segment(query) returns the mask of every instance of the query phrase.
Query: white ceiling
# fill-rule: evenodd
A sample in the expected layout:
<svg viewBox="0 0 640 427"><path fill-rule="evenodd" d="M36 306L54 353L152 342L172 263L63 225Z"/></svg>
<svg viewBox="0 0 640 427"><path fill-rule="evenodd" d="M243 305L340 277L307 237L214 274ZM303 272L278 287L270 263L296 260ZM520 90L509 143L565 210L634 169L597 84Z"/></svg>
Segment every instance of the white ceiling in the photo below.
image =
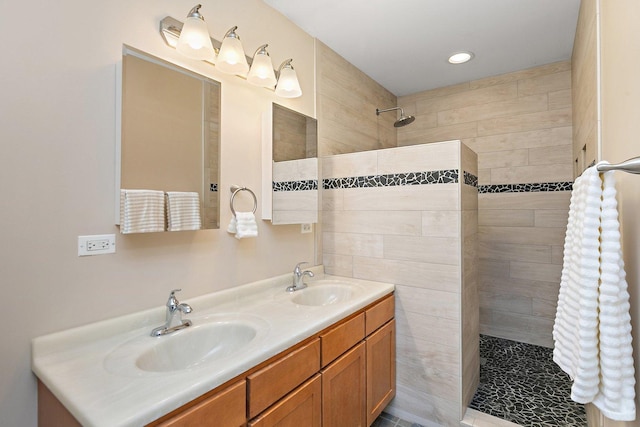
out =
<svg viewBox="0 0 640 427"><path fill-rule="evenodd" d="M397 96L407 95L430 89L528 68L571 58L580 0L263 0L286 16L304 30L324 43ZM448 55L458 51L472 51L475 56L472 61L461 65L452 65L447 62Z"/></svg>

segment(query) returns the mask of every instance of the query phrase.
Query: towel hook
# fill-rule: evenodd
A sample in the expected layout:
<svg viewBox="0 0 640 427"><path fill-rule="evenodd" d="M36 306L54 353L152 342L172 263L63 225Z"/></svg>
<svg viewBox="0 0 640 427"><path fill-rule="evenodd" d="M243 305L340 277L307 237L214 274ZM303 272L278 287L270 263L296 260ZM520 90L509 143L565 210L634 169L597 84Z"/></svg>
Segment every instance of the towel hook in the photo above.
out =
<svg viewBox="0 0 640 427"><path fill-rule="evenodd" d="M250 189L246 187L241 187L236 185L232 185L230 189L232 193L230 200L230 209L234 217L236 216L236 212L234 208L234 200L237 194L241 191L247 191L252 195L254 204L252 212L255 213L257 208L257 199L255 193Z"/></svg>

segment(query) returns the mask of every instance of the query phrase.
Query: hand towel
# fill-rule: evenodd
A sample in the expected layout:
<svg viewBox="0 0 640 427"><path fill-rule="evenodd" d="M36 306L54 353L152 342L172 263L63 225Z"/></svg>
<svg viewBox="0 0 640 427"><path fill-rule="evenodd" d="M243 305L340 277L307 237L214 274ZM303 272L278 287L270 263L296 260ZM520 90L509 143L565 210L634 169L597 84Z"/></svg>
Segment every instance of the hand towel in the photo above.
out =
<svg viewBox="0 0 640 427"><path fill-rule="evenodd" d="M168 231L180 231L197 230L201 229L200 204L199 194L196 192L166 192L167 216L167 227Z"/></svg>
<svg viewBox="0 0 640 427"><path fill-rule="evenodd" d="M258 233L257 224L253 212L236 212L236 232L235 237L239 239L251 237L257 237Z"/></svg>
<svg viewBox="0 0 640 427"><path fill-rule="evenodd" d="M602 179L595 166L586 170L575 182L571 197L568 225L565 240L563 265L558 303L553 332L554 346L553 359L573 380L570 398L579 403L593 402L605 416L614 420L628 421L635 419L635 385L631 341L631 331L629 311L629 298L622 261L613 172L607 172Z"/></svg>
<svg viewBox="0 0 640 427"><path fill-rule="evenodd" d="M120 200L120 231L122 234L155 232L161 232L165 230L165 213L164 192L160 191L152 190L121 189Z"/></svg>
<svg viewBox="0 0 640 427"><path fill-rule="evenodd" d="M236 218L237 217L233 216L232 217L229 224L227 228L227 232L234 234L237 232L237 228L236 224L237 224Z"/></svg>

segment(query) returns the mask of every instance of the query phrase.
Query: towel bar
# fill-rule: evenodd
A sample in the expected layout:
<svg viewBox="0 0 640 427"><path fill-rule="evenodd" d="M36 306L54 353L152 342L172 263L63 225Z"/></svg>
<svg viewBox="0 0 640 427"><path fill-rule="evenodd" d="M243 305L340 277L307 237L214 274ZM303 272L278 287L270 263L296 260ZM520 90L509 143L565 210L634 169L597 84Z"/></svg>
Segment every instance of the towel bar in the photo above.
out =
<svg viewBox="0 0 640 427"><path fill-rule="evenodd" d="M254 192L250 189L246 187L241 187L236 185L232 185L230 189L232 193L230 200L230 209L235 218L236 214L236 210L234 208L234 200L236 195L241 191L247 191L251 194L253 198L254 204L252 212L255 213L257 208L257 198Z"/></svg>
<svg viewBox="0 0 640 427"><path fill-rule="evenodd" d="M605 165L605 164L597 166L597 170L600 172L612 171L619 170L635 174L640 174L640 156L638 157L632 158L620 163L616 164Z"/></svg>

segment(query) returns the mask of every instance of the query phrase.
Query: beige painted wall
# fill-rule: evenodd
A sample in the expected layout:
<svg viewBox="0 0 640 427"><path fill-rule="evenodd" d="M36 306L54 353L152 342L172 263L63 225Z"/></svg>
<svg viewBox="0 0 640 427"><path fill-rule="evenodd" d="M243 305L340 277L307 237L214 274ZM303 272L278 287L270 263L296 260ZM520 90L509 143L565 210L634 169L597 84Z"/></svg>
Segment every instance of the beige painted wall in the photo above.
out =
<svg viewBox="0 0 640 427"><path fill-rule="evenodd" d="M382 109L396 106L396 96L384 88L321 42L316 40L317 58L317 109L319 156L325 156L394 147L396 146L396 132L393 124L396 119L395 111L376 116L376 108Z"/></svg>
<svg viewBox="0 0 640 427"><path fill-rule="evenodd" d="M36 381L30 370L30 339L36 336L165 304L169 289L182 287L181 300L290 271L297 261L314 259L313 234L300 235L300 226L276 226L260 221L258 238L239 241L225 231L231 215L228 208L229 186L235 184L248 186L258 193L261 186L261 115L276 98L272 91L253 87L237 77L223 75L209 65L186 59L164 45L158 31L159 20L168 14L182 21L194 3L178 0L117 0L93 4L71 0L41 2L29 11L25 22L23 3L15 0L0 2L3 30L13 41L0 45L0 56L3 60L0 112L0 137L3 153L0 157L0 187L3 199L0 229L3 243L0 249L0 285L4 298L3 317L7 323L0 352L0 425L28 427L36 425ZM117 254L78 258L77 235L119 233L114 223L115 71L124 43L222 82L221 173L221 230L117 236ZM259 0L239 0L232 2L203 1L202 11L212 35L220 40L228 28L237 24L247 53L268 41L274 64L293 56L303 92L303 98L276 101L311 116L315 115L314 76L314 40Z"/></svg>
<svg viewBox="0 0 640 427"><path fill-rule="evenodd" d="M398 129L398 145L429 143L444 139L459 138L478 154L479 185L540 183L572 181L571 64L566 61L401 97L398 101L408 114L415 114L417 120L411 125ZM569 204L570 191L550 192L483 193L478 196L480 333L541 345L552 346L551 334L559 286L562 258L562 251Z"/></svg>
<svg viewBox="0 0 640 427"><path fill-rule="evenodd" d="M602 159L611 162L619 162L632 157L640 156L640 143L638 137L640 133L640 88L640 58L627 53L640 51L640 34L637 23L640 19L640 4L634 0L621 0L616 2L598 1L600 10L601 76L601 87ZM636 379L636 412L640 407L640 384L637 379L640 368L640 218L640 176L617 172L616 176L625 268L631 301L631 312ZM637 416L635 422L615 422L604 418L592 417L590 426L621 427L640 427L640 421ZM594 6L591 13L596 13Z"/></svg>

